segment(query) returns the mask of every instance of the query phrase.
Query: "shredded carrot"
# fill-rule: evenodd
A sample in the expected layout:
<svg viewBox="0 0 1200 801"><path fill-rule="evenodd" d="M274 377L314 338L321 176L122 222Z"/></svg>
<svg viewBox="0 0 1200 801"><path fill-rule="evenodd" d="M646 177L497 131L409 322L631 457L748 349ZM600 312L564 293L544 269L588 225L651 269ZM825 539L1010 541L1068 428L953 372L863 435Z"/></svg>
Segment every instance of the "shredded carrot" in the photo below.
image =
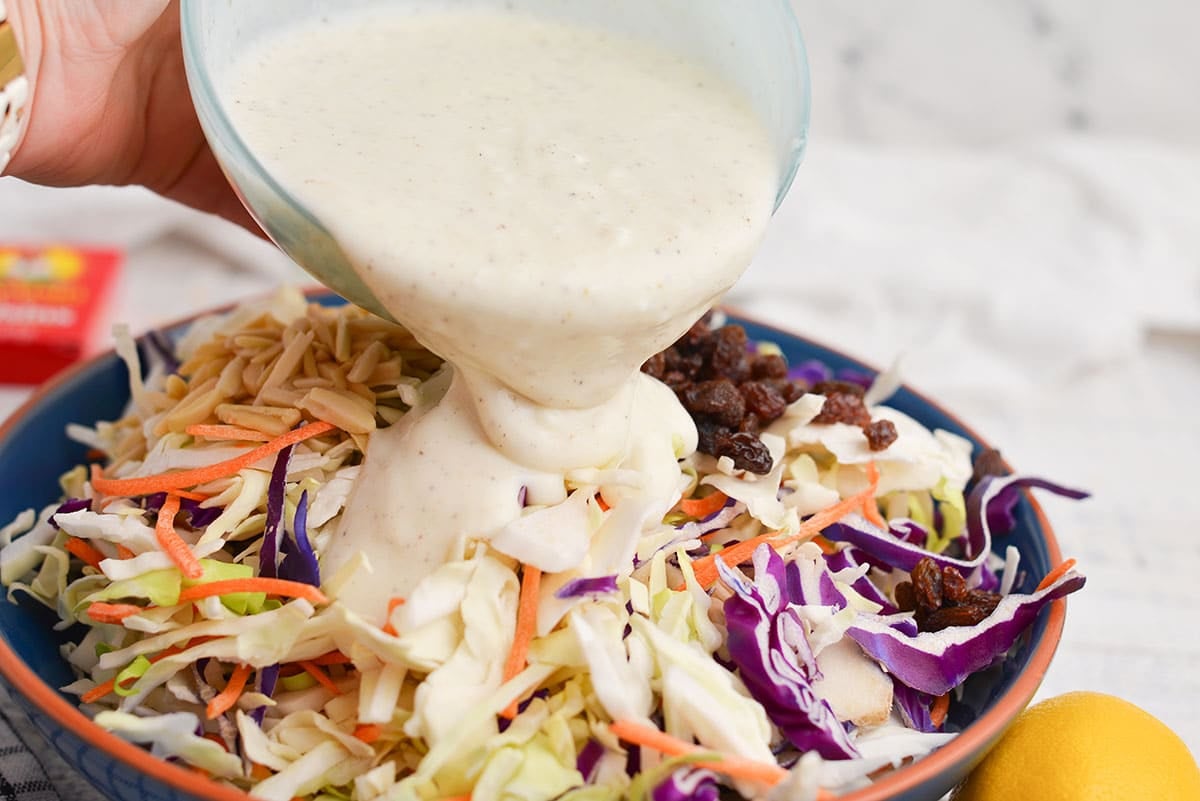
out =
<svg viewBox="0 0 1200 801"><path fill-rule="evenodd" d="M203 568L189 546L174 529L174 519L180 508L180 498L176 494L168 493L158 513L155 529L156 539L163 550L179 568L183 575L191 579L199 579L203 574Z"/></svg>
<svg viewBox="0 0 1200 801"><path fill-rule="evenodd" d="M271 769L259 763L250 762L250 777L256 781L260 781L270 777L273 773Z"/></svg>
<svg viewBox="0 0 1200 801"><path fill-rule="evenodd" d="M716 553L695 560L692 564L695 577L700 586L707 589L715 583L719 575L714 561L719 558L730 567L747 562L753 555L758 546L764 543L772 543L778 547L802 540L810 539L849 513L861 510L865 502L872 500L878 484L879 474L873 462L868 464L867 473L870 483L866 489L817 512L801 523L797 532L789 537L778 539L778 532L768 532L732 545ZM681 584L673 589L683 589Z"/></svg>
<svg viewBox="0 0 1200 801"><path fill-rule="evenodd" d="M353 736L363 742L369 744L374 742L381 736L383 729L381 725L377 724L360 724L354 729Z"/></svg>
<svg viewBox="0 0 1200 801"><path fill-rule="evenodd" d="M396 596L389 599L387 609L385 624L381 627L383 632L395 637L399 634L391 622L391 615L396 608L406 603L406 599L400 596Z"/></svg>
<svg viewBox="0 0 1200 801"><path fill-rule="evenodd" d="M513 642L505 664L503 677L506 682L518 674L526 667L528 650L536 629L538 597L542 573L540 569L530 564L523 564L522 577ZM517 716L517 703L515 699L501 714L509 720Z"/></svg>
<svg viewBox="0 0 1200 801"><path fill-rule="evenodd" d="M931 721L935 729L941 729L946 720L948 714L950 699L949 692L935 698L932 704L930 712Z"/></svg>
<svg viewBox="0 0 1200 801"><path fill-rule="evenodd" d="M119 559L128 559L133 558L137 555L132 550L125 546L118 543L116 547Z"/></svg>
<svg viewBox="0 0 1200 801"><path fill-rule="evenodd" d="M441 801L471 801L472 795L469 793L460 795L447 797L438 800Z"/></svg>
<svg viewBox="0 0 1200 801"><path fill-rule="evenodd" d="M715 489L711 494L703 498L697 499L682 499L678 504L679 509L685 514L696 519L702 519L720 510L726 505L728 498L724 493Z"/></svg>
<svg viewBox="0 0 1200 801"><path fill-rule="evenodd" d="M188 435L199 438L222 440L256 441L263 442L270 441L271 437L266 433L252 429L230 425L208 424L194 424L186 427L185 431Z"/></svg>
<svg viewBox="0 0 1200 801"><path fill-rule="evenodd" d="M609 504L605 501L598 491L595 496L594 496L598 506L602 512L607 512L611 508Z"/></svg>
<svg viewBox="0 0 1200 801"><path fill-rule="evenodd" d="M1075 558L1068 558L1061 563L1047 574L1038 585L1035 591L1041 591L1047 589L1072 568L1075 566L1076 562Z"/></svg>
<svg viewBox="0 0 1200 801"><path fill-rule="evenodd" d="M300 661L296 663L307 673L314 678L317 682L336 695L342 694L342 692L325 672L311 661Z"/></svg>
<svg viewBox="0 0 1200 801"><path fill-rule="evenodd" d="M322 420L293 430L235 458L203 467L149 476L123 479L112 479L104 478L101 470L93 464L91 475L92 486L98 492L111 496L124 496L145 495L192 487L235 474L240 470L277 453L289 446L333 430L335 426Z"/></svg>
<svg viewBox="0 0 1200 801"><path fill-rule="evenodd" d="M178 496L182 499L186 499L194 501L204 501L209 499L209 497L200 493L184 490L172 490L171 493Z"/></svg>
<svg viewBox="0 0 1200 801"><path fill-rule="evenodd" d="M886 531L889 527L887 522L880 513L874 496L879 480L879 473L878 468L874 461L867 462L866 471L872 492L864 500L862 506L863 516L872 524Z"/></svg>
<svg viewBox="0 0 1200 801"><path fill-rule="evenodd" d="M115 686L115 680L111 679L94 687L81 695L80 699L82 703L90 703L96 701L112 692Z"/></svg>
<svg viewBox="0 0 1200 801"><path fill-rule="evenodd" d="M101 561L107 557L86 540L74 537L70 537L63 545L64 549L91 567L98 569Z"/></svg>
<svg viewBox="0 0 1200 801"><path fill-rule="evenodd" d="M88 616L98 623L121 623L125 618L142 612L143 608L134 604L94 602L88 606L87 611Z"/></svg>
<svg viewBox="0 0 1200 801"><path fill-rule="evenodd" d="M303 598L315 604L328 604L328 598L316 587L305 583L279 579L260 577L250 577L214 581L200 584L185 588L180 592L179 603L191 602L207 597L224 595L232 593L261 593L286 597Z"/></svg>
<svg viewBox="0 0 1200 801"><path fill-rule="evenodd" d="M214 719L231 709L244 690L252 670L250 665L243 663L235 667L224 689L211 699L207 705L206 712L208 719Z"/></svg>
<svg viewBox="0 0 1200 801"><path fill-rule="evenodd" d="M321 666L332 665L343 665L352 663L351 658L342 652L335 650L322 655L310 660L313 664Z"/></svg>
<svg viewBox="0 0 1200 801"><path fill-rule="evenodd" d="M837 546L826 538L819 535L813 538L812 542L820 548L823 554L830 555L837 552Z"/></svg>
<svg viewBox="0 0 1200 801"><path fill-rule="evenodd" d="M707 750L667 734L655 728L629 720L619 720L609 724L610 730L619 738L633 744L650 748L671 756L677 756ZM777 785L789 775L787 770L774 763L766 763L735 756L721 755L717 760L696 763L697 767L707 768L730 776L759 782L769 787Z"/></svg>

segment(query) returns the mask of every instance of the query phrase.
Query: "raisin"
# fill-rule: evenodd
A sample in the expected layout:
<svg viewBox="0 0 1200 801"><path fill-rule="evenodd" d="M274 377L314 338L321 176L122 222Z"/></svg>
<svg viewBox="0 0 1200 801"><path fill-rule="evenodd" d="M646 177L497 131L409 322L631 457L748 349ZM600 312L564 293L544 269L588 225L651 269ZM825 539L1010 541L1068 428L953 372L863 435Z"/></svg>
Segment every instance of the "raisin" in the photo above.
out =
<svg viewBox="0 0 1200 801"><path fill-rule="evenodd" d="M967 602L970 591L966 579L953 567L947 566L942 569L943 589L943 597L945 602L955 604L962 604Z"/></svg>
<svg viewBox="0 0 1200 801"><path fill-rule="evenodd" d="M968 594L965 604L985 610L990 615L1000 603L1002 596L997 593L979 590L971 590Z"/></svg>
<svg viewBox="0 0 1200 801"><path fill-rule="evenodd" d="M811 389L812 392L823 395L840 394L852 395L860 398L864 396L865 392L864 387L859 384L853 382L837 380L824 380L816 383Z"/></svg>
<svg viewBox="0 0 1200 801"><path fill-rule="evenodd" d="M771 455L765 444L754 434L739 432L718 438L713 455L718 457L727 456L733 460L734 466L738 469L761 475L769 473L773 464Z"/></svg>
<svg viewBox="0 0 1200 801"><path fill-rule="evenodd" d="M762 427L761 422L756 414L752 413L747 413L739 424L738 431L746 433L756 434L760 433Z"/></svg>
<svg viewBox="0 0 1200 801"><path fill-rule="evenodd" d="M784 357L778 354L771 353L758 355L753 360L751 366L751 378L756 379L786 379L788 369L787 362Z"/></svg>
<svg viewBox="0 0 1200 801"><path fill-rule="evenodd" d="M675 392L677 396L682 395L683 391L692 384L691 380L681 373L675 371L665 373L661 381Z"/></svg>
<svg viewBox="0 0 1200 801"><path fill-rule="evenodd" d="M811 422L821 424L844 423L861 426L871 423L869 413L860 396L839 392L835 392L827 395L820 411Z"/></svg>
<svg viewBox="0 0 1200 801"><path fill-rule="evenodd" d="M672 349L664 352L665 370L669 372L678 372L690 379L695 379L704 363L703 356L698 353L687 353Z"/></svg>
<svg viewBox="0 0 1200 801"><path fill-rule="evenodd" d="M893 423L888 420L875 420L864 426L863 431L871 451L882 451L889 447L898 437L898 433Z"/></svg>
<svg viewBox="0 0 1200 801"><path fill-rule="evenodd" d="M695 420L698 434L698 449L702 452L715 455L718 441L727 437L732 433L729 428L707 418L700 418Z"/></svg>
<svg viewBox="0 0 1200 801"><path fill-rule="evenodd" d="M921 631L934 632L955 626L973 626L983 621L990 613L976 606L955 606L953 607L944 607L929 614L923 622L917 623Z"/></svg>
<svg viewBox="0 0 1200 801"><path fill-rule="evenodd" d="M799 382L775 379L769 383L778 391L788 405L793 403L807 393Z"/></svg>
<svg viewBox="0 0 1200 801"><path fill-rule="evenodd" d="M894 591L894 596L896 605L899 610L903 612L911 612L916 610L916 597L914 588L911 582L906 581L895 584Z"/></svg>
<svg viewBox="0 0 1200 801"><path fill-rule="evenodd" d="M659 352L650 357L642 366L641 371L657 379L662 380L666 372L666 357L663 352Z"/></svg>
<svg viewBox="0 0 1200 801"><path fill-rule="evenodd" d="M741 326L729 325L721 328L716 333L707 372L712 378L727 378L736 384L745 380L751 373L746 349L747 339L745 331Z"/></svg>
<svg viewBox="0 0 1200 801"><path fill-rule="evenodd" d="M931 559L925 556L912 570L910 576L914 588L917 606L917 610L931 613L941 608L943 604L943 579L942 572L936 563Z"/></svg>
<svg viewBox="0 0 1200 801"><path fill-rule="evenodd" d="M748 381L740 385L739 390L745 402L745 407L747 412L755 415L762 422L769 423L779 418L786 410L788 404L776 389L768 383L760 381Z"/></svg>
<svg viewBox="0 0 1200 801"><path fill-rule="evenodd" d="M695 416L706 416L732 429L739 425L745 413L745 403L736 385L726 377L696 384L684 390L682 400L684 407Z"/></svg>
<svg viewBox="0 0 1200 801"><path fill-rule="evenodd" d="M805 394L805 384L787 380L787 360L779 354L752 354L747 349L747 334L741 326L727 325L713 331L708 315L694 325L669 348L647 360L642 369L671 388L691 415L699 434L699 451L716 456L730 456L738 468L760 473L770 472L771 460L768 449L756 438L762 428L783 414L787 407Z"/></svg>
<svg viewBox="0 0 1200 801"><path fill-rule="evenodd" d="M982 450L974 462L972 480L977 482L988 476L1003 476L1009 474L1009 470L1005 464L999 450L992 448Z"/></svg>

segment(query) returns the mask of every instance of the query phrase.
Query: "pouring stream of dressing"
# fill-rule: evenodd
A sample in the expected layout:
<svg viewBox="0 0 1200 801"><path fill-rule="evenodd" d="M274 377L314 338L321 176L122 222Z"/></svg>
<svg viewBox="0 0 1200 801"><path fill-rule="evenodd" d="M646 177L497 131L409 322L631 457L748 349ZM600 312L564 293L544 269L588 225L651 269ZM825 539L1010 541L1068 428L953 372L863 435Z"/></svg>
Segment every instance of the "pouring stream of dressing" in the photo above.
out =
<svg viewBox="0 0 1200 801"><path fill-rule="evenodd" d="M424 386L418 406L395 426L373 433L365 464L339 528L321 558L325 576L361 550L374 566L373 577L349 583L339 600L371 620L382 621L387 598L405 594L447 559L460 558L467 540L490 538L522 515L522 504L551 505L566 500L565 474L581 468L626 468L641 476L640 487L601 487L608 503L635 496L659 517L678 499L678 456L695 449L695 426L668 389L637 371L643 361L679 337L744 272L770 218L779 177L769 136L748 103L713 73L670 52L616 34L497 11L414 13L377 9L312 25L292 25L245 54L227 70L222 95L234 126L267 170L323 222L384 308L453 366Z"/></svg>

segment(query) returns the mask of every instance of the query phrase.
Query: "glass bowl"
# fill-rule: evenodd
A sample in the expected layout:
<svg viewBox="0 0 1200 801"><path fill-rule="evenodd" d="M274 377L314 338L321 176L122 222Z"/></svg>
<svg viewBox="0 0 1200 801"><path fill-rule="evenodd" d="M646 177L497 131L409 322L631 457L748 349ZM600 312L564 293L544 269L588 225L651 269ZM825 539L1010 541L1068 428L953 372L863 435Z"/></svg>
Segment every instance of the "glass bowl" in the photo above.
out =
<svg viewBox="0 0 1200 801"><path fill-rule="evenodd" d="M181 10L183 49L188 81L199 118L215 157L249 211L272 240L295 261L333 291L381 316L390 317L354 272L343 252L322 222L266 170L236 131L223 107L220 86L221 71L257 39L279 29L280 21L344 13L388 3L419 10L439 7L503 7L558 20L610 29L643 39L707 65L744 93L769 129L777 153L779 177L776 207L786 195L805 149L809 116L809 82L805 49L789 0L760 0L749 5L722 0L605 0L440 0L257 0L250 2L183 0Z"/></svg>

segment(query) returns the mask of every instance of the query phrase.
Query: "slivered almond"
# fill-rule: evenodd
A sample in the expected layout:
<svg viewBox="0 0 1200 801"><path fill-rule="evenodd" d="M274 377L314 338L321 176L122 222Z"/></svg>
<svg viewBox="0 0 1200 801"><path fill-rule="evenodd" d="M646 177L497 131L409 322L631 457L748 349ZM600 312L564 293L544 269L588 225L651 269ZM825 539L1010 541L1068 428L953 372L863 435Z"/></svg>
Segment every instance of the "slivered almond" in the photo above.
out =
<svg viewBox="0 0 1200 801"><path fill-rule="evenodd" d="M224 399L216 387L214 382L214 387L203 392L192 394L177 405L163 417L155 427L155 433L160 436L168 431L181 433L190 425L202 422L212 416L216 408Z"/></svg>
<svg viewBox="0 0 1200 801"><path fill-rule="evenodd" d="M301 418L301 413L298 409L263 406L255 407L226 404L222 404L216 408L216 416L224 423L252 429L274 436L280 436L295 426Z"/></svg>
<svg viewBox="0 0 1200 801"><path fill-rule="evenodd" d="M203 344L196 348L191 358L183 362L177 372L180 376L190 377L204 365L213 360L226 358L228 353L223 343L214 341Z"/></svg>
<svg viewBox="0 0 1200 801"><path fill-rule="evenodd" d="M305 377L312 378L318 377L315 353L314 352L318 344L315 344L304 351L301 367L301 371Z"/></svg>
<svg viewBox="0 0 1200 801"><path fill-rule="evenodd" d="M312 343L314 337L313 332L309 331L296 335L282 351L265 379L259 393L260 397L263 390L273 387L282 386L298 369L303 359L305 352Z"/></svg>
<svg viewBox="0 0 1200 801"><path fill-rule="evenodd" d="M248 363L243 359L239 356L229 361L218 378L217 389L223 398L232 398L237 396L242 388L242 374Z"/></svg>
<svg viewBox="0 0 1200 801"><path fill-rule="evenodd" d="M245 393L251 396L257 396L261 386L265 373L265 364L250 362L244 369L242 375L242 382Z"/></svg>
<svg viewBox="0 0 1200 801"><path fill-rule="evenodd" d="M348 329L348 325L349 321L347 315L341 315L337 319L335 334L334 356L337 361L342 362L348 361L351 356L351 350L350 333Z"/></svg>
<svg viewBox="0 0 1200 801"><path fill-rule="evenodd" d="M403 374L403 359L397 355L378 363L374 369L364 382L369 386L392 385L399 381Z"/></svg>
<svg viewBox="0 0 1200 801"><path fill-rule="evenodd" d="M376 426L373 407L361 398L347 391L343 393L333 390L319 387L311 389L301 400L298 406L318 418L332 424L349 433L368 433L374 430Z"/></svg>
<svg viewBox="0 0 1200 801"><path fill-rule="evenodd" d="M255 352L249 356L250 363L256 363L265 364L270 362L274 359L283 351L284 347L282 342L278 342Z"/></svg>
<svg viewBox="0 0 1200 801"><path fill-rule="evenodd" d="M269 387L262 390L256 398L255 405L259 406L296 407L303 397L303 393L280 387Z"/></svg>
<svg viewBox="0 0 1200 801"><path fill-rule="evenodd" d="M188 389L188 383L177 374L171 374L165 379L164 386L164 390L169 397L174 400L178 400L184 397L187 393Z"/></svg>
<svg viewBox="0 0 1200 801"><path fill-rule="evenodd" d="M377 340L371 342L358 356L354 361L352 367L345 373L349 383L361 383L367 380L388 350L383 343Z"/></svg>
<svg viewBox="0 0 1200 801"><path fill-rule="evenodd" d="M369 406L374 407L376 401L375 394L370 388L363 384L359 383L348 383L346 389L366 401Z"/></svg>
<svg viewBox="0 0 1200 801"><path fill-rule="evenodd" d="M258 333L239 333L232 337L232 343L235 349L242 350L251 350L256 351L267 348L279 343L279 337Z"/></svg>
<svg viewBox="0 0 1200 801"><path fill-rule="evenodd" d="M292 380L291 386L297 389L310 389L316 387L332 388L334 385L331 380L318 376L316 377L299 377Z"/></svg>
<svg viewBox="0 0 1200 801"><path fill-rule="evenodd" d="M313 307L310 307L309 313L316 339L320 344L330 351L334 350L334 334L327 319L319 314L314 314Z"/></svg>
<svg viewBox="0 0 1200 801"><path fill-rule="evenodd" d="M343 369L339 365L332 363L327 363L318 365L318 371L321 376L329 380L336 389L345 389L347 383Z"/></svg>

